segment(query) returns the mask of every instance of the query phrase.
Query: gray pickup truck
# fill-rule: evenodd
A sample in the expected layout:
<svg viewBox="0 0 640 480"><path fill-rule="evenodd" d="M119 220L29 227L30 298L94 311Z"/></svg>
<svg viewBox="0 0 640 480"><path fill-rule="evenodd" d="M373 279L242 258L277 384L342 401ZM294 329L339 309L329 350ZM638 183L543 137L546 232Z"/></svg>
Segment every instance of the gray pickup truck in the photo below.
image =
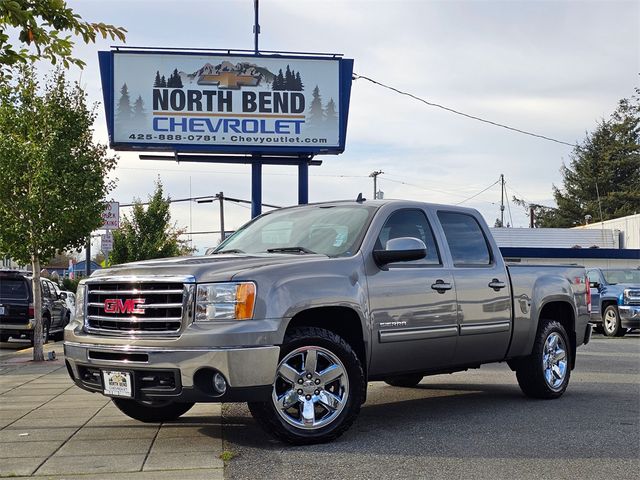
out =
<svg viewBox="0 0 640 480"><path fill-rule="evenodd" d="M117 407L130 417L152 423L179 418L196 402L247 402L256 421L275 437L295 445L331 441L349 428L366 399L368 381L383 381L397 387L414 387L427 375L461 371L491 362L508 362L526 396L549 399L561 396L567 387L579 345L590 341L589 291L584 268L568 266L506 266L482 216L473 209L406 201L360 201L324 203L280 209L256 218L237 231L208 256L157 260L122 265L95 273L78 287L76 317L65 330L65 355L69 375L80 388L110 396Z"/></svg>

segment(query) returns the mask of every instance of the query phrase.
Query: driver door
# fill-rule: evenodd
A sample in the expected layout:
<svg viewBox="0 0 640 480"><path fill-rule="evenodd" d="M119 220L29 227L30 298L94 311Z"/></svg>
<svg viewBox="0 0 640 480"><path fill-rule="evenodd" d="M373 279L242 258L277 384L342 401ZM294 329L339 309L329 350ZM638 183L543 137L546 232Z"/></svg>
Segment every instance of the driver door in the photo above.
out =
<svg viewBox="0 0 640 480"><path fill-rule="evenodd" d="M376 269L368 278L369 297L373 327L371 375L379 375L399 373L421 372L451 364L458 336L455 286L451 270L444 265L431 227L424 211L419 209L401 209L390 214L380 232L374 249L383 249L389 239L404 237L420 238L427 246L427 256L420 260L392 263Z"/></svg>

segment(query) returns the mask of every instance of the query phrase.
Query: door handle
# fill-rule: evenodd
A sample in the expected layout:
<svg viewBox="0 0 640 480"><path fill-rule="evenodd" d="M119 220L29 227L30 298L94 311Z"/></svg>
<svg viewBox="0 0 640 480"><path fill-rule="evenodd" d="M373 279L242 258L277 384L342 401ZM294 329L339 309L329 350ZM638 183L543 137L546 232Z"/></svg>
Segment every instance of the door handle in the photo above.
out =
<svg viewBox="0 0 640 480"><path fill-rule="evenodd" d="M452 285L449 283L445 283L443 280L439 279L434 283L431 286L432 289L438 291L438 293L443 294L448 290L452 290Z"/></svg>
<svg viewBox="0 0 640 480"><path fill-rule="evenodd" d="M496 278L495 278L487 285L491 288L496 292L506 287L505 283Z"/></svg>

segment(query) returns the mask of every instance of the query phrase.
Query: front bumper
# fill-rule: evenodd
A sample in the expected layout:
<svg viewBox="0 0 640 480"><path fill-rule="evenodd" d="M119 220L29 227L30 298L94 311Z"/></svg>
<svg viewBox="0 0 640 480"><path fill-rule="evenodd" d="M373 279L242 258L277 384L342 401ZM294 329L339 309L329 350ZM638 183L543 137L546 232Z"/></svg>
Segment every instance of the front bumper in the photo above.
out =
<svg viewBox="0 0 640 480"><path fill-rule="evenodd" d="M618 307L619 316L621 321L621 326L624 328L640 328L640 306L620 305Z"/></svg>
<svg viewBox="0 0 640 480"><path fill-rule="evenodd" d="M176 401L211 402L232 401L252 401L265 400L269 398L278 362L280 348L276 346L229 348L187 348L112 346L65 342L64 347L67 366L70 376L79 387L92 392L103 392L101 370L131 371L133 382L133 397L139 400L168 399ZM223 375L228 385L227 391L222 395L215 393L211 380L216 371Z"/></svg>

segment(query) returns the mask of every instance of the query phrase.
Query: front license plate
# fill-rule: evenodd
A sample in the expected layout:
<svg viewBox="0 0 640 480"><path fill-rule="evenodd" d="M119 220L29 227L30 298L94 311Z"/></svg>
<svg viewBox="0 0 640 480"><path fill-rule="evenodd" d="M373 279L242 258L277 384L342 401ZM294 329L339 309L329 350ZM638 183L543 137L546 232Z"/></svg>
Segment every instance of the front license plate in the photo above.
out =
<svg viewBox="0 0 640 480"><path fill-rule="evenodd" d="M109 396L132 397L132 389L131 376L130 372L114 371L103 371L104 389L104 394Z"/></svg>

